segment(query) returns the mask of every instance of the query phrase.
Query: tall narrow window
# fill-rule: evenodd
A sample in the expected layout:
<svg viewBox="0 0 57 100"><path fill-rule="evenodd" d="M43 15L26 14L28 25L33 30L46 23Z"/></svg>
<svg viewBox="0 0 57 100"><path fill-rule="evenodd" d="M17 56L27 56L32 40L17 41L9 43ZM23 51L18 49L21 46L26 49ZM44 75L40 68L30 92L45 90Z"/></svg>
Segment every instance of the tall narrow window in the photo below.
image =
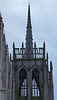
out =
<svg viewBox="0 0 57 100"><path fill-rule="evenodd" d="M35 68L34 70L33 68L32 75L32 96L40 96L39 83L39 72L37 68Z"/></svg>
<svg viewBox="0 0 57 100"><path fill-rule="evenodd" d="M19 96L23 96L26 97L27 95L27 83L26 80L27 82L26 77L26 71L23 67L19 72Z"/></svg>

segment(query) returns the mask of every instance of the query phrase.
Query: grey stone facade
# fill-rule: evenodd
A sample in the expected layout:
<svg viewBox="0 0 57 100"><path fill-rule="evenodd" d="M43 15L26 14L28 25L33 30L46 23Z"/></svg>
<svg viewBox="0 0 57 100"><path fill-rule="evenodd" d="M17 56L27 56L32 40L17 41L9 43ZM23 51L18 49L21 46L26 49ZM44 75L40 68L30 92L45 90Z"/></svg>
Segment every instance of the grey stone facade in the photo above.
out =
<svg viewBox="0 0 57 100"><path fill-rule="evenodd" d="M50 61L50 69L49 71L48 60L48 52L46 55L45 48L45 42L43 43L43 47L37 48L36 43L37 42L33 43L32 32L31 18L30 13L30 5L28 5L28 16L27 25L26 38L26 42L25 47L23 42L22 41L22 46L21 48L17 48L15 47L15 43L13 43L13 60L11 57L11 53L10 55L10 59L9 61L8 45L6 43L4 31L4 26L1 15L0 13L0 96L1 100L54 100L53 81L53 70L52 61Z"/></svg>
<svg viewBox="0 0 57 100"><path fill-rule="evenodd" d="M4 28L4 22L3 24L1 13L0 14L0 100L12 100L11 97L11 91L12 93L11 89L12 91L11 84L12 86L11 81L12 80L11 77L12 73L11 72L12 67L11 62L9 59L8 44L7 46L5 37Z"/></svg>

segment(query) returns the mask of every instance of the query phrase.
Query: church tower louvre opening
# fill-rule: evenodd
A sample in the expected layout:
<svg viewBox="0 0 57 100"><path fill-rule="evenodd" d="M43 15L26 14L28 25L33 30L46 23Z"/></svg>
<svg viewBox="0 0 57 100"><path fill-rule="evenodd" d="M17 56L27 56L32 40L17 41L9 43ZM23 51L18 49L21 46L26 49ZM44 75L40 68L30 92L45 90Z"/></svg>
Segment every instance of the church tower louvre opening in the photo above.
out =
<svg viewBox="0 0 57 100"><path fill-rule="evenodd" d="M22 41L22 46L21 48L17 48L15 47L15 43L13 43L13 60L10 53L10 60L9 58L8 49L8 45L6 43L5 38L5 34L3 33L4 25L3 23L1 13L0 16L0 66L1 64L0 69L0 96L1 100L54 100L53 82L53 68L52 61L50 61L50 69L49 71L48 58L48 52L46 55L45 46L45 42L44 42L42 47L37 48L36 42L33 43L32 28L31 20L31 16L30 3L28 6L28 15L26 31L26 42L24 47L24 43ZM2 74L2 71L4 71L4 74ZM5 69L6 67L6 71Z"/></svg>

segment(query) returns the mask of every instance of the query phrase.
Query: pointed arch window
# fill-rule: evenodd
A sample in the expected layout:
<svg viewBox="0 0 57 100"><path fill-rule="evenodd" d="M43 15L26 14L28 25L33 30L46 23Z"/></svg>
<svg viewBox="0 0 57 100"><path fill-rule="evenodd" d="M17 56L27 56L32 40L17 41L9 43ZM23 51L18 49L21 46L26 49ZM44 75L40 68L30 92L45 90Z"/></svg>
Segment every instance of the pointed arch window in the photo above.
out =
<svg viewBox="0 0 57 100"><path fill-rule="evenodd" d="M26 75L26 71L23 67L19 72L19 96L22 96L26 97L27 95L27 82Z"/></svg>
<svg viewBox="0 0 57 100"><path fill-rule="evenodd" d="M34 70L33 68L32 75L32 96L38 96L39 97L40 96L40 92L39 83L39 72L37 68L35 68Z"/></svg>

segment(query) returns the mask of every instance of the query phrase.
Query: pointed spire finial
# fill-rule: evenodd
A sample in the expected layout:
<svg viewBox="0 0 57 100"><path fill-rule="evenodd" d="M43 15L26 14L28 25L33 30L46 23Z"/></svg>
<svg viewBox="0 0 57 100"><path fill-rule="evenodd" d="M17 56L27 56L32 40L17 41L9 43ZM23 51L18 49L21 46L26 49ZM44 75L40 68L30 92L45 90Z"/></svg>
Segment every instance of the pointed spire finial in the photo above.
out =
<svg viewBox="0 0 57 100"><path fill-rule="evenodd" d="M0 11L0 18L2 18L1 9Z"/></svg>
<svg viewBox="0 0 57 100"><path fill-rule="evenodd" d="M1 15L1 10L0 12L0 17Z"/></svg>
<svg viewBox="0 0 57 100"><path fill-rule="evenodd" d="M24 43L22 41L22 48L24 48Z"/></svg>
<svg viewBox="0 0 57 100"><path fill-rule="evenodd" d="M27 25L27 29L26 33L29 34L30 33L31 34L32 33L32 29L31 20L30 9L30 5L28 5L28 14Z"/></svg>

